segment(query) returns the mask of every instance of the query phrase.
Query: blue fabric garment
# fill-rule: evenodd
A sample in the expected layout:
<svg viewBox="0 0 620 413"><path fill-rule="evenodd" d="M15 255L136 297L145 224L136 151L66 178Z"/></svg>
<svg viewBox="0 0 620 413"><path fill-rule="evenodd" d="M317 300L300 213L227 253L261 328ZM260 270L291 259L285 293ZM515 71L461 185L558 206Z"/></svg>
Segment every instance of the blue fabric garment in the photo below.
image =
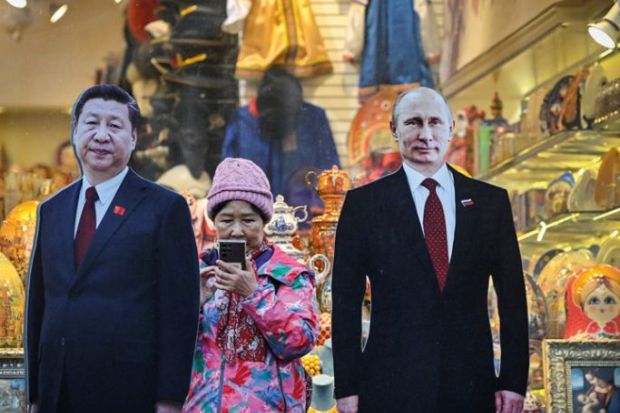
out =
<svg viewBox="0 0 620 413"><path fill-rule="evenodd" d="M413 8L413 2L409 0L370 0L366 10L365 36L359 84L360 88L377 87L381 85L405 85L417 82L424 86L433 87L432 74L430 68L426 62L421 39L419 17Z"/></svg>
<svg viewBox="0 0 620 413"><path fill-rule="evenodd" d="M322 169L328 169L335 165L340 166L339 160L332 134L325 112L322 108L304 102L296 130L296 148L288 150L282 147L282 142L265 138L260 133L258 118L251 114L248 106L241 107L234 114L229 121L222 149L222 158L233 157L239 157L251 160L264 170L269 178L273 195L282 194L286 196L287 181L300 168L316 167Z"/></svg>

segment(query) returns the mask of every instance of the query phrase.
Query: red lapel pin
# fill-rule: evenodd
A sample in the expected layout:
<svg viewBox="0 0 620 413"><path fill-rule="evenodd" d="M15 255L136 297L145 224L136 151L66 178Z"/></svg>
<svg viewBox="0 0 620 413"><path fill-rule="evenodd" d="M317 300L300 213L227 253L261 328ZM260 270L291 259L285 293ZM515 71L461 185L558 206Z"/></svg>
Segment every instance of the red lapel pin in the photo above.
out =
<svg viewBox="0 0 620 413"><path fill-rule="evenodd" d="M113 213L120 216L123 216L126 210L125 208L119 205L115 205L113 209Z"/></svg>

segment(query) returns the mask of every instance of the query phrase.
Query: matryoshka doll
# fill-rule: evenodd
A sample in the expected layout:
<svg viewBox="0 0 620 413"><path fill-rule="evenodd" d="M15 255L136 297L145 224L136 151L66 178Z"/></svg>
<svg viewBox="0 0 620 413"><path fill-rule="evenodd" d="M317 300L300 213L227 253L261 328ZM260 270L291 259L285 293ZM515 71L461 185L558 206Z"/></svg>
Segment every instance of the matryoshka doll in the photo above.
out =
<svg viewBox="0 0 620 413"><path fill-rule="evenodd" d="M564 338L578 337L583 338L620 338L620 269L609 265L602 264L583 269L571 276L567 289L567 323Z"/></svg>

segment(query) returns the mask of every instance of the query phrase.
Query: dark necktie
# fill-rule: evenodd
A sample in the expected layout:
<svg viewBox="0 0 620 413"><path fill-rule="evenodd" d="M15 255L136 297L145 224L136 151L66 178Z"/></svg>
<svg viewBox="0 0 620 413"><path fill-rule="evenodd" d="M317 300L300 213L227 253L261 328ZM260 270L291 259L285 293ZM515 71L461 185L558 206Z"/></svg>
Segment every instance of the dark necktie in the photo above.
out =
<svg viewBox="0 0 620 413"><path fill-rule="evenodd" d="M440 290L443 290L445 284L449 266L448 245L445 218L443 208L439 198L436 192L436 188L438 184L435 180L428 178L422 182L422 186L428 189L430 192L425 204L423 221L424 233L425 239L435 272Z"/></svg>
<svg viewBox="0 0 620 413"><path fill-rule="evenodd" d="M96 231L96 220L95 203L98 199L98 195L94 186L92 186L87 189L85 194L86 200L80 219L75 240L75 264L77 269L82 262L86 254L89 245Z"/></svg>

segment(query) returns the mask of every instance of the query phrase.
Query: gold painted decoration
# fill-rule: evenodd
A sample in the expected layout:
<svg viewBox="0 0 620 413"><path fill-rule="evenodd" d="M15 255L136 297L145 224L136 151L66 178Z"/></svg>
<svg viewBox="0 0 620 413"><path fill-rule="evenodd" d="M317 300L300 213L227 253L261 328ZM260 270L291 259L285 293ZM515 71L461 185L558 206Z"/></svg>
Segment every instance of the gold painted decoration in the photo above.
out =
<svg viewBox="0 0 620 413"><path fill-rule="evenodd" d="M349 162L353 165L360 163L371 156L372 151L390 149L398 151L398 145L392 135L390 128L390 123L393 105L398 95L392 90L388 88L382 88L378 93L364 103L355 116L352 122L351 128L347 139Z"/></svg>
<svg viewBox="0 0 620 413"><path fill-rule="evenodd" d="M546 413L572 413L583 412L586 405L596 397L599 401L594 413L607 412L610 406L617 406L620 401L620 391L613 389L614 377L620 368L620 340L598 340L592 341L570 340L544 340L543 345L543 360L545 375L545 385Z"/></svg>
<svg viewBox="0 0 620 413"><path fill-rule="evenodd" d="M12 264L4 254L0 253L0 348L18 348L23 346L23 323L24 317L25 295L24 287L16 270Z"/></svg>
<svg viewBox="0 0 620 413"><path fill-rule="evenodd" d="M32 248L36 230L36 225L38 201L27 201L18 205L12 209L0 227L0 250L11 262L15 267L25 287Z"/></svg>
<svg viewBox="0 0 620 413"><path fill-rule="evenodd" d="M609 209L617 205L620 201L620 186L616 184L620 173L620 153L617 148L611 148L603 158L603 160L598 172L594 194L597 205L604 209Z"/></svg>
<svg viewBox="0 0 620 413"><path fill-rule="evenodd" d="M310 251L313 256L324 256L328 260L316 260L314 268L320 275L317 279L317 296L321 311L331 311L331 275L330 264L334 258L335 237L337 224L346 192L352 188L352 181L348 173L335 166L331 169L323 171L319 176L311 170L306 176L306 183L318 193L325 205L325 212L311 220Z"/></svg>
<svg viewBox="0 0 620 413"><path fill-rule="evenodd" d="M241 78L261 78L264 72L273 67L281 67L298 77L307 77L330 73L333 69L324 45L323 39L316 23L309 0L281 0L276 2L268 0L255 0L245 21L243 41L240 48L236 69L236 77Z"/></svg>

